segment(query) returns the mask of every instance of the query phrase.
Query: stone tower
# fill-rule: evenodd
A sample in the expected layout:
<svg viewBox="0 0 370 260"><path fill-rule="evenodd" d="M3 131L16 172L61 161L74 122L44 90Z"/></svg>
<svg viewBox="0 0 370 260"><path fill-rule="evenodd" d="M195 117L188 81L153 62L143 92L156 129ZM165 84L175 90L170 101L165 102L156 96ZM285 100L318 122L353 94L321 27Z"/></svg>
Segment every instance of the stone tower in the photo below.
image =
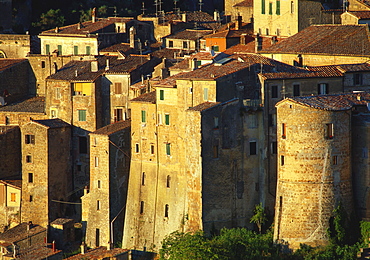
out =
<svg viewBox="0 0 370 260"><path fill-rule="evenodd" d="M344 99L345 95L330 95L325 96L316 96L286 99L277 104L278 128L277 134L278 142L278 177L275 216L275 222L274 239L287 242L291 248L298 248L301 242L314 246L322 245L328 243L327 231L330 219L336 206L341 202L349 216L353 210L351 155L351 112L352 104L348 102L337 102ZM348 95L349 99L358 100L352 95Z"/></svg>

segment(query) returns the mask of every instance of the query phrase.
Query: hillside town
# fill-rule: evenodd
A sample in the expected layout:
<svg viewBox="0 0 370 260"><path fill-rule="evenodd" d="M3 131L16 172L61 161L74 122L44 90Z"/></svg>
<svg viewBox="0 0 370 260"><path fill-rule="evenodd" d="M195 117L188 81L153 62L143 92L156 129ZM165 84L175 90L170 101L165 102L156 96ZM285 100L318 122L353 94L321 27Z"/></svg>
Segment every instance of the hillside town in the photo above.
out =
<svg viewBox="0 0 370 260"><path fill-rule="evenodd" d="M0 130L0 259L64 259L99 259L157 259L163 239L174 231L187 232L203 231L207 235L225 228L243 227L252 230L256 228L251 221L256 205L261 204L274 223L274 241L294 250L304 243L313 247L328 244L329 238L327 232L335 209L340 203L349 215L354 214L364 221L370 221L370 2L361 0L337 1L297 0L225 0L224 9L211 14L202 11L160 10L153 14L144 13L135 17L100 17L95 8L91 13L91 20L45 30L36 35L10 33L6 18L0 20Z"/></svg>

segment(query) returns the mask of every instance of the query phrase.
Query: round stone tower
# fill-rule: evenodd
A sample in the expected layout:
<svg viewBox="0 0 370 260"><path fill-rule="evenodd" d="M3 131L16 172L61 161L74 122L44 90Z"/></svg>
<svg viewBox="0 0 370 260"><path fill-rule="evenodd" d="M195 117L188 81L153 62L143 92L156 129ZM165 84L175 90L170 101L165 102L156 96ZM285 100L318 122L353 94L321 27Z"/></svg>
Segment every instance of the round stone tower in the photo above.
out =
<svg viewBox="0 0 370 260"><path fill-rule="evenodd" d="M353 203L351 173L351 110L347 107L326 106L325 103L315 102L315 97L285 99L277 104L278 127L278 172L277 193L275 211L275 219L274 240L288 242L290 248L298 248L301 242L312 246L323 245L328 242L327 230L329 226L329 220L333 215L333 211L340 201L349 215L353 209Z"/></svg>

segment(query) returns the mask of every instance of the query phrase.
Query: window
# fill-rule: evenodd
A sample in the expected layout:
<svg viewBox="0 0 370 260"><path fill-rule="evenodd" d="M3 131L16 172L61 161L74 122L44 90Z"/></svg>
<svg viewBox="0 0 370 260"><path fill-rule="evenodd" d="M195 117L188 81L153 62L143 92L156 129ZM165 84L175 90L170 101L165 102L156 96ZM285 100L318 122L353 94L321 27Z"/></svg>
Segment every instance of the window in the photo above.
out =
<svg viewBox="0 0 370 260"><path fill-rule="evenodd" d="M282 123L282 130L281 128L282 134L282 138L285 139L286 139L286 124L284 123Z"/></svg>
<svg viewBox="0 0 370 260"><path fill-rule="evenodd" d="M281 166L284 166L285 162L285 158L284 155L281 155Z"/></svg>
<svg viewBox="0 0 370 260"><path fill-rule="evenodd" d="M35 135L31 135L27 134L26 136L25 134L25 143L28 144L35 144Z"/></svg>
<svg viewBox="0 0 370 260"><path fill-rule="evenodd" d="M276 126L276 114L269 114L268 117L268 123L270 127L272 126Z"/></svg>
<svg viewBox="0 0 370 260"><path fill-rule="evenodd" d="M218 145L214 145L213 148L213 158L219 158L219 146Z"/></svg>
<svg viewBox="0 0 370 260"><path fill-rule="evenodd" d="M165 114L165 125L169 125L170 123L170 115L169 114Z"/></svg>
<svg viewBox="0 0 370 260"><path fill-rule="evenodd" d="M41 67L44 68L45 68L46 64L45 65L45 61L41 61Z"/></svg>
<svg viewBox="0 0 370 260"><path fill-rule="evenodd" d="M169 45L168 45L171 49L173 46L173 41L171 40L169 40Z"/></svg>
<svg viewBox="0 0 370 260"><path fill-rule="evenodd" d="M74 55L78 55L78 46L74 46Z"/></svg>
<svg viewBox="0 0 370 260"><path fill-rule="evenodd" d="M192 94L193 92L193 88L191 87L189 87L189 94Z"/></svg>
<svg viewBox="0 0 370 260"><path fill-rule="evenodd" d="M214 129L218 129L219 127L219 118L217 117L212 118L215 120L213 120L214 122Z"/></svg>
<svg viewBox="0 0 370 260"><path fill-rule="evenodd" d="M150 149L152 156L155 152L155 148L154 145L153 146L152 144Z"/></svg>
<svg viewBox="0 0 370 260"><path fill-rule="evenodd" d="M145 173L144 171L142 174L142 180L141 185L144 186L145 186L145 176L146 178Z"/></svg>
<svg viewBox="0 0 370 260"><path fill-rule="evenodd" d="M139 145L137 142L135 145L135 152L138 153L139 153Z"/></svg>
<svg viewBox="0 0 370 260"><path fill-rule="evenodd" d="M278 86L271 86L271 98L278 98Z"/></svg>
<svg viewBox="0 0 370 260"><path fill-rule="evenodd" d="M144 123L146 122L146 112L147 111L143 110L141 112L141 122Z"/></svg>
<svg viewBox="0 0 370 260"><path fill-rule="evenodd" d="M16 202L16 193L11 193L11 202Z"/></svg>
<svg viewBox="0 0 370 260"><path fill-rule="evenodd" d="M89 55L91 54L91 47L90 46L86 46L86 54Z"/></svg>
<svg viewBox="0 0 370 260"><path fill-rule="evenodd" d="M291 7L290 13L291 12L293 15L294 11L294 1L291 1L290 7Z"/></svg>
<svg viewBox="0 0 370 260"><path fill-rule="evenodd" d="M61 97L61 91L59 90L62 90L58 87L56 88L55 89L55 97L56 99L60 99Z"/></svg>
<svg viewBox="0 0 370 260"><path fill-rule="evenodd" d="M168 218L169 205L167 203L165 206L165 217Z"/></svg>
<svg viewBox="0 0 370 260"><path fill-rule="evenodd" d="M115 109L114 110L114 122L122 121L123 119L123 109L119 108Z"/></svg>
<svg viewBox="0 0 370 260"><path fill-rule="evenodd" d="M140 214L143 214L144 212L144 201L141 201L140 204Z"/></svg>
<svg viewBox="0 0 370 260"><path fill-rule="evenodd" d="M207 101L208 101L208 88L204 88L204 100Z"/></svg>
<svg viewBox="0 0 370 260"><path fill-rule="evenodd" d="M100 210L101 208L101 203L98 199L97 201L97 210Z"/></svg>
<svg viewBox="0 0 370 260"><path fill-rule="evenodd" d="M183 41L183 48L186 49L188 48L188 42L187 41Z"/></svg>
<svg viewBox="0 0 370 260"><path fill-rule="evenodd" d="M170 175L167 175L166 182L166 187L169 188L170 188L170 183L171 179Z"/></svg>
<svg viewBox="0 0 370 260"><path fill-rule="evenodd" d="M50 53L50 45L48 44L46 44L45 48L46 46L46 55L49 55Z"/></svg>
<svg viewBox="0 0 370 260"><path fill-rule="evenodd" d="M87 138L83 136L80 136L78 137L79 141L79 153L82 154L87 154L88 152L88 145Z"/></svg>
<svg viewBox="0 0 370 260"><path fill-rule="evenodd" d="M5 124L8 125L10 124L10 117L9 116L5 116Z"/></svg>
<svg viewBox="0 0 370 260"><path fill-rule="evenodd" d="M72 83L73 93L73 95L77 95L90 96L91 94L91 84L89 83L84 83L79 82L75 83Z"/></svg>
<svg viewBox="0 0 370 260"><path fill-rule="evenodd" d="M216 51L214 52L219 52L219 46L218 45L214 45L213 47L212 45L212 50Z"/></svg>
<svg viewBox="0 0 370 260"><path fill-rule="evenodd" d="M94 161L95 163L95 167L98 167L99 165L99 157L95 157Z"/></svg>
<svg viewBox="0 0 370 260"><path fill-rule="evenodd" d="M328 94L329 92L328 88L328 84L326 83L322 83L318 84L318 93L319 95L324 94Z"/></svg>
<svg viewBox="0 0 370 260"><path fill-rule="evenodd" d="M327 139L333 139L334 135L334 130L333 125L332 123L328 123L327 125L326 123L326 135Z"/></svg>
<svg viewBox="0 0 370 260"><path fill-rule="evenodd" d="M333 156L332 159L332 163L333 165L337 165L338 163L338 157L337 156Z"/></svg>
<svg viewBox="0 0 370 260"><path fill-rule="evenodd" d="M280 0L277 0L276 3L276 15L280 15Z"/></svg>
<svg viewBox="0 0 370 260"><path fill-rule="evenodd" d="M250 141L249 143L250 151L250 155L256 155L257 153L257 145L256 141Z"/></svg>
<svg viewBox="0 0 370 260"><path fill-rule="evenodd" d="M114 93L117 94L122 94L123 90L122 92L122 83L118 82L120 83L114 83Z"/></svg>
<svg viewBox="0 0 370 260"><path fill-rule="evenodd" d="M30 195L29 198L29 202L32 202L33 200L33 195Z"/></svg>
<svg viewBox="0 0 370 260"><path fill-rule="evenodd" d="M353 81L354 85L362 85L362 74L354 74L353 78L354 82Z"/></svg>
<svg viewBox="0 0 370 260"><path fill-rule="evenodd" d="M300 96L300 85L296 84L294 85L293 86L293 96Z"/></svg>
<svg viewBox="0 0 370 260"><path fill-rule="evenodd" d="M100 246L100 231L97 227L96 231L96 235L95 246L98 247Z"/></svg>
<svg viewBox="0 0 370 260"><path fill-rule="evenodd" d="M164 90L160 90L159 94L160 92L160 100L164 100Z"/></svg>
<svg viewBox="0 0 370 260"><path fill-rule="evenodd" d="M269 28L266 28L266 35L269 35Z"/></svg>
<svg viewBox="0 0 370 260"><path fill-rule="evenodd" d="M62 55L62 45L59 45L57 46L58 50L58 55Z"/></svg>
<svg viewBox="0 0 370 260"><path fill-rule="evenodd" d="M28 163L32 163L32 156L31 155L27 155L26 158L26 162Z"/></svg>
<svg viewBox="0 0 370 260"><path fill-rule="evenodd" d="M33 183L33 173L28 173L28 181L29 183Z"/></svg>
<svg viewBox="0 0 370 260"><path fill-rule="evenodd" d="M277 154L277 142L276 141L271 143L271 148L272 154Z"/></svg>
<svg viewBox="0 0 370 260"><path fill-rule="evenodd" d="M271 2L269 2L269 14L272 15L273 13L273 3Z"/></svg>
<svg viewBox="0 0 370 260"><path fill-rule="evenodd" d="M166 146L166 155L171 155L171 144L167 143Z"/></svg>
<svg viewBox="0 0 370 260"><path fill-rule="evenodd" d="M101 181L99 179L97 182L97 187L100 188L101 188Z"/></svg>
<svg viewBox="0 0 370 260"><path fill-rule="evenodd" d="M261 9L261 14L265 14L265 0L262 0L261 3L262 4Z"/></svg>
<svg viewBox="0 0 370 260"><path fill-rule="evenodd" d="M82 122L86 121L86 110L78 110L78 121Z"/></svg>

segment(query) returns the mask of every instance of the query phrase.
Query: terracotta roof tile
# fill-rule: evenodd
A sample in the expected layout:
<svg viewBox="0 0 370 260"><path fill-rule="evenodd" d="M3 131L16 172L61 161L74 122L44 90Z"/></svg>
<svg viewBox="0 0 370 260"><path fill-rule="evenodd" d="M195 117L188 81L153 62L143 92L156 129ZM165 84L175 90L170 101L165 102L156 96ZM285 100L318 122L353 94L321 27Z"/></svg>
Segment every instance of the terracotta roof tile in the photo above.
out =
<svg viewBox="0 0 370 260"><path fill-rule="evenodd" d="M32 224L31 228L27 232L28 223L22 223L18 225L10 229L9 229L2 233L0 233L0 242L5 242L14 243L20 240L26 239L28 235L29 236L35 235L42 232L46 232L46 229L38 225Z"/></svg>
<svg viewBox="0 0 370 260"><path fill-rule="evenodd" d="M3 71L12 67L23 62L27 61L27 59L0 59L0 71Z"/></svg>
<svg viewBox="0 0 370 260"><path fill-rule="evenodd" d="M37 260L41 260L48 259L48 257L52 258L51 257L59 254L61 258L62 256L62 250L57 250L53 251L52 246L53 245L49 243L46 247L45 244L37 244L30 247L19 252L20 253L16 257L17 260L30 260L28 259ZM12 257L12 254L8 254L7 257Z"/></svg>
<svg viewBox="0 0 370 260"><path fill-rule="evenodd" d="M20 179L16 179L12 180L0 180L0 182L5 184L10 185L17 188L21 188L22 186L22 180Z"/></svg>
<svg viewBox="0 0 370 260"><path fill-rule="evenodd" d="M235 7L253 7L253 0L245 0L243 1L242 1L232 6Z"/></svg>
<svg viewBox="0 0 370 260"><path fill-rule="evenodd" d="M370 102L370 93L366 92L361 92L357 93L338 94L330 95L323 95L302 97L288 98L284 100L289 100L307 106L324 110L330 110L334 111L347 110L357 105L368 105ZM277 106L284 101L277 102Z"/></svg>
<svg viewBox="0 0 370 260"><path fill-rule="evenodd" d="M65 259L68 260L75 260L94 259L108 259L108 257L113 257L117 255L121 254L129 250L125 249L119 248L115 248L111 250L107 250L107 248L102 246L100 247L94 248L89 250L84 254L80 254L72 256L68 258Z"/></svg>
<svg viewBox="0 0 370 260"><path fill-rule="evenodd" d="M126 54L134 53L136 51L132 48L131 48L129 43L118 43L100 50L99 49L99 53L107 53L118 52L122 52Z"/></svg>
<svg viewBox="0 0 370 260"><path fill-rule="evenodd" d="M168 36L165 37L168 39L175 39L192 40L196 40L203 37L205 35L212 33L212 31L210 30L199 30L191 29L187 29L185 30L184 30Z"/></svg>
<svg viewBox="0 0 370 260"><path fill-rule="evenodd" d="M360 19L370 19L370 11L349 11L348 13L353 15L359 18Z"/></svg>
<svg viewBox="0 0 370 260"><path fill-rule="evenodd" d="M205 102L203 103L202 103L196 106L190 108L187 110L194 111L202 111L218 105L219 104L221 103L219 102Z"/></svg>
<svg viewBox="0 0 370 260"><path fill-rule="evenodd" d="M19 112L38 113L45 113L45 98L43 97L33 97L26 100L16 102L0 107L0 112Z"/></svg>
<svg viewBox="0 0 370 260"><path fill-rule="evenodd" d="M113 123L98 129L92 133L90 134L108 135L110 135L117 132L130 127L131 125L131 120L124 120L126 121L121 121Z"/></svg>
<svg viewBox="0 0 370 260"><path fill-rule="evenodd" d="M279 79L300 78L317 78L338 77L342 77L343 75L342 71L336 66L320 66L316 67L310 67L304 68L292 67L291 71L265 73L260 74L266 79Z"/></svg>
<svg viewBox="0 0 370 260"><path fill-rule="evenodd" d="M56 219L52 222L49 224L61 225L71 222L75 223L74 222L74 220L73 219L63 218L58 218Z"/></svg>
<svg viewBox="0 0 370 260"><path fill-rule="evenodd" d="M156 92L154 91L152 92L146 93L141 95L138 97L131 100L133 102L143 102L155 104L156 102Z"/></svg>
<svg viewBox="0 0 370 260"><path fill-rule="evenodd" d="M212 34L207 34L209 35L204 36L204 38L239 38L242 34L246 34L250 31L248 30L226 30L222 31L219 31ZM248 37L253 39L253 37L249 36Z"/></svg>
<svg viewBox="0 0 370 260"><path fill-rule="evenodd" d="M266 49L259 52L264 53L281 53L310 54L348 55L359 56L370 56L369 30L367 25L313 25L298 33Z"/></svg>

